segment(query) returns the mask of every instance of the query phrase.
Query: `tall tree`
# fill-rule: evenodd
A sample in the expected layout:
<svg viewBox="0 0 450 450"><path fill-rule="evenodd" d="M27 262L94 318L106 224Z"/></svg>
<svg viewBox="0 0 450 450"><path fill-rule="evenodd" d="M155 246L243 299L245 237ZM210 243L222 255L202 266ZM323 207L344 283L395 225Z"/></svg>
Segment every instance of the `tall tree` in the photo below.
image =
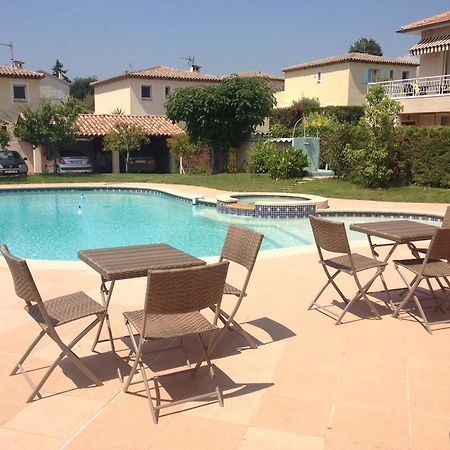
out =
<svg viewBox="0 0 450 450"><path fill-rule="evenodd" d="M234 75L225 79L218 86L193 87L177 89L167 102L166 109L168 118L173 121L185 123L187 132L194 142L204 142L209 146L211 153L212 173L224 172L227 166L228 154L230 147L236 147L255 130L256 126L262 124L275 103L274 95L268 84L264 79L256 78L241 78Z"/></svg>
<svg viewBox="0 0 450 450"><path fill-rule="evenodd" d="M150 142L144 131L138 127L124 123L119 122L114 127L105 137L104 142L104 150L117 151L126 154L126 170L128 173L128 164L130 152L135 151L139 151L144 146Z"/></svg>
<svg viewBox="0 0 450 450"><path fill-rule="evenodd" d="M46 149L48 153L54 156L65 146L75 141L77 135L78 129L76 122L79 114L79 108L77 104L70 100L64 103L53 103L48 100L43 102L39 108L34 111L28 108L24 109L19 117L14 129L15 136L21 140L28 142L34 146L42 146Z"/></svg>
<svg viewBox="0 0 450 450"><path fill-rule="evenodd" d="M364 53L370 54L378 56L382 56L383 54L381 47L374 39L362 37L358 40L352 45L350 47L349 52L353 52Z"/></svg>
<svg viewBox="0 0 450 450"><path fill-rule="evenodd" d="M72 82L70 88L70 95L81 100L85 99L86 95L94 95L94 88L89 84L98 80L94 75L89 77L76 77Z"/></svg>
<svg viewBox="0 0 450 450"><path fill-rule="evenodd" d="M64 79L65 81L70 82L70 80L66 75L66 74L68 71L67 69L63 69L63 64L57 59L54 66L52 68L52 74L57 77L60 78Z"/></svg>

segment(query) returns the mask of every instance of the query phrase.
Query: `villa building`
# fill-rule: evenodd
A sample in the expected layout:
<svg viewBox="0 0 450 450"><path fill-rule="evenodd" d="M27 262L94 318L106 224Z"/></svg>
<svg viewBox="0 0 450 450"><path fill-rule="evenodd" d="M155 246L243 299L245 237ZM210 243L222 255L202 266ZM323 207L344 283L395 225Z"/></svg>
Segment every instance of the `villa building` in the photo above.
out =
<svg viewBox="0 0 450 450"><path fill-rule="evenodd" d="M266 80L271 88L273 92L279 92L284 90L285 81L284 77L275 74L267 73L259 71L247 71L245 72L237 72L236 75L243 78L262 78Z"/></svg>
<svg viewBox="0 0 450 450"><path fill-rule="evenodd" d="M450 10L444 13L402 26L397 32L420 35L420 41L410 49L410 55L419 56L420 62L417 76L406 80L401 77L396 77L393 81L379 83L384 89L387 95L399 101L404 108L400 118L401 124L422 126L435 125L450 125Z"/></svg>
<svg viewBox="0 0 450 450"><path fill-rule="evenodd" d="M165 115L165 103L172 92L176 89L182 87L215 85L221 81L221 77L201 73L198 66L193 65L191 70L183 70L162 66L153 67L138 71L127 72L121 75L91 83L94 88L95 114L110 114L118 111L126 115Z"/></svg>
<svg viewBox="0 0 450 450"><path fill-rule="evenodd" d="M294 102L304 97L317 99L321 106L338 105L346 106L351 105L364 105L368 83L376 81L390 80L415 77L417 64L415 61L398 58L383 57L360 53L348 53L346 54L300 64L283 69L285 76L285 90L276 93L277 107L289 107Z"/></svg>

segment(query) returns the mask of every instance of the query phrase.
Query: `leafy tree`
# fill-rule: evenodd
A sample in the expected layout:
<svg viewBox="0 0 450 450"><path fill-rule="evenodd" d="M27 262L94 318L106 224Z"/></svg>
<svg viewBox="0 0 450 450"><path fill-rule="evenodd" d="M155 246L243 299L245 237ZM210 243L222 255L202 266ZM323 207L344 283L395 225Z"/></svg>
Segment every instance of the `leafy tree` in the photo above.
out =
<svg viewBox="0 0 450 450"><path fill-rule="evenodd" d="M70 100L64 103L59 103L55 104L46 99L35 112L27 107L19 117L14 129L15 136L19 139L28 142L36 147L43 146L47 151L49 155L57 155L61 148L75 141L78 132L78 128L76 123L79 113L79 107L74 101Z"/></svg>
<svg viewBox="0 0 450 450"><path fill-rule="evenodd" d="M148 144L150 140L142 129L138 127L124 123L117 123L111 131L105 136L104 143L104 149L110 151L117 151L126 155L126 170L128 173L128 164L130 152L135 151L139 151L144 146Z"/></svg>
<svg viewBox="0 0 450 450"><path fill-rule="evenodd" d="M169 99L166 105L167 116L170 120L185 123L188 134L194 142L204 141L209 147L211 152L212 173L224 172L227 166L228 154L230 147L238 147L245 137L252 133L258 125L262 124L275 103L274 94L265 80L256 78L241 78L234 75L225 79L218 86L192 87L177 89Z"/></svg>
<svg viewBox="0 0 450 450"><path fill-rule="evenodd" d="M7 129L0 124L0 149L6 149L9 144L11 138L10 134Z"/></svg>
<svg viewBox="0 0 450 450"><path fill-rule="evenodd" d="M381 86L376 86L370 89L366 99L365 113L360 122L362 127L366 129L367 137L361 144L361 148L354 149L349 144L344 151L344 157L353 177L368 186L377 187L388 185L394 180L394 168L396 164L396 153L395 130L399 114L403 111L400 103L386 96Z"/></svg>
<svg viewBox="0 0 450 450"><path fill-rule="evenodd" d="M382 56L383 54L381 47L374 39L362 37L358 40L352 45L350 47L349 52L353 52L364 53L370 54L378 56Z"/></svg>
<svg viewBox="0 0 450 450"><path fill-rule="evenodd" d="M70 86L70 95L81 100L85 99L89 95L94 95L94 88L89 84L98 80L94 75L89 77L76 77L72 82Z"/></svg>
<svg viewBox="0 0 450 450"><path fill-rule="evenodd" d="M167 140L167 143L170 150L176 157L180 159L180 167L182 162L184 167L185 166L188 172L191 173L195 161L195 157L202 152L206 147L199 142L196 143L192 142L187 134L183 133L183 134L174 135Z"/></svg>
<svg viewBox="0 0 450 450"><path fill-rule="evenodd" d="M57 59L54 66L52 68L52 74L55 76L59 78L60 77L65 80L65 81L70 82L70 80L65 74L69 71L66 69L65 71L63 68L63 64Z"/></svg>

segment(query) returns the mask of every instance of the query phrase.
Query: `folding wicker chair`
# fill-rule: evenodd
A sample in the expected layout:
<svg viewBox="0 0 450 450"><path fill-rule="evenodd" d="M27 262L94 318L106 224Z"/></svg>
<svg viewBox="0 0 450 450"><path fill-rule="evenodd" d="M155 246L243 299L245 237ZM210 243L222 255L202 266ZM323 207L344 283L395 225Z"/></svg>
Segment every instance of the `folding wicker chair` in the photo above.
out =
<svg viewBox="0 0 450 450"><path fill-rule="evenodd" d="M340 324L344 316L353 304L361 299L365 301L376 318L381 319L380 315L372 302L368 299L367 294L368 290L375 280L385 269L386 263L377 260L366 256L351 252L346 232L344 223L325 219L313 216L309 216L314 236L320 259L319 261L327 277L327 282L321 289L311 304L308 309L316 309L336 319L336 325ZM329 285L333 286L346 305L341 314L338 316L328 310L329 305L320 306L317 302L321 295ZM342 273L352 276L356 285L358 290L352 299L347 299L335 281L336 277ZM363 285L359 279L358 274L369 269L375 269L375 274ZM340 255L326 259L323 251ZM332 275L330 269L335 271Z"/></svg>
<svg viewBox="0 0 450 450"><path fill-rule="evenodd" d="M238 323L235 318L243 299L247 296L246 290L264 237L264 235L249 229L234 225L230 225L219 260L220 262L225 260L243 267L246 272L242 285L240 289L230 284L226 283L224 289L223 295L232 295L236 297L236 303L230 315L222 309L219 310L218 316L215 320L220 319L224 325L223 333L219 333L216 339L212 344L209 351L212 351L212 346L217 345L218 341L227 329L232 325L234 330L241 334L247 342L250 347L254 349L257 347L253 339Z"/></svg>
<svg viewBox="0 0 450 450"><path fill-rule="evenodd" d="M442 304L434 292L429 279L450 278L450 228L441 228L436 230L426 254L424 258L416 258L400 260L394 260L395 267L408 288L408 292L405 297L395 309L392 316L397 318L401 310L412 298L421 316L424 325L428 332L432 333L431 328L418 297L416 291L422 281L426 280L433 298L437 304L437 307L442 310ZM408 282L400 269L401 267L412 272L414 275L412 282ZM445 293L446 289L439 283L441 289ZM434 322L435 323L449 323L446 321Z"/></svg>
<svg viewBox="0 0 450 450"><path fill-rule="evenodd" d="M209 307L218 307L221 300L229 263L224 261L216 264L179 269L157 270L149 270L144 309L124 313L125 323L129 331L132 348L135 358L132 369L123 389L126 393L138 368L143 379L153 421L158 423L160 409L170 406L213 396L217 397L219 404L223 407L223 400L221 391L214 378L214 372L209 356L208 348L202 337L202 333L212 332L212 340L218 327L206 319L199 311ZM206 360L212 382L214 386L214 391L184 399L161 404L161 400L158 377L155 373L150 379L154 383L156 398L156 405L153 401L142 357L145 343L156 340L179 338L190 335L197 335L204 353L199 362ZM191 371L193 376L196 372L197 367ZM137 337L133 334L134 329L137 333Z"/></svg>
<svg viewBox="0 0 450 450"><path fill-rule="evenodd" d="M62 361L66 357L84 374L96 385L102 385L101 381L86 367L72 349L85 335L106 317L107 313L106 309L83 292L77 292L43 301L37 288L26 261L11 255L6 245L1 245L0 249L9 267L13 280L16 294L26 302L25 309L42 329L38 335L12 370L11 375L15 375L19 369L34 390L26 402L32 401L35 397L42 398L40 390L53 371ZM48 335L58 346L62 351L49 368L37 385L34 384L23 366L24 362L44 335ZM94 320L85 328L69 343L65 344L58 335L56 328L60 326L90 316L95 316ZM111 346L114 353L114 346L110 335Z"/></svg>

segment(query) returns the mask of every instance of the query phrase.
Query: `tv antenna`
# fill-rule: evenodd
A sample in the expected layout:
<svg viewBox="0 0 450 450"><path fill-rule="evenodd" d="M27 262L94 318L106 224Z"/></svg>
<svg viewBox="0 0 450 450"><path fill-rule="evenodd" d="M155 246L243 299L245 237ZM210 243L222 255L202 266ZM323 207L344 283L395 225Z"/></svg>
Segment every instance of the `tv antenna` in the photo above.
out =
<svg viewBox="0 0 450 450"><path fill-rule="evenodd" d="M188 55L188 57L186 57L180 58L188 62L188 66L191 67L195 65L195 56L193 55Z"/></svg>
<svg viewBox="0 0 450 450"><path fill-rule="evenodd" d="M11 56L11 61L13 66L14 62L14 56L13 43L12 41L9 43L0 43L1 46L6 46L10 48Z"/></svg>

